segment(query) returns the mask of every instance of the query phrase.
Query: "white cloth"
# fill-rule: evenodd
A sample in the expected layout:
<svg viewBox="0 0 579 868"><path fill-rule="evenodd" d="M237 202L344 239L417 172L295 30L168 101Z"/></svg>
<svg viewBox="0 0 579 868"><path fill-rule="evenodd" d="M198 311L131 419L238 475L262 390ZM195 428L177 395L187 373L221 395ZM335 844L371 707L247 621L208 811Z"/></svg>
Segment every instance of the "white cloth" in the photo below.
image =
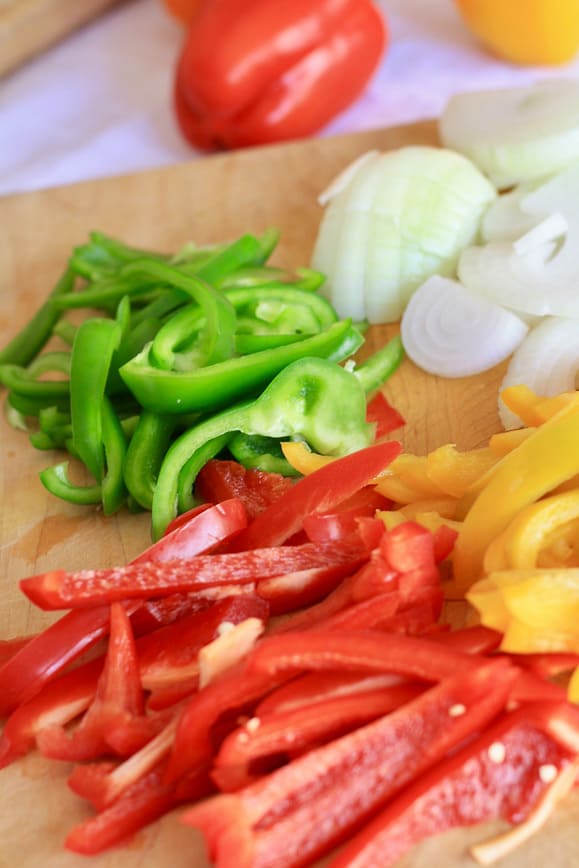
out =
<svg viewBox="0 0 579 868"><path fill-rule="evenodd" d="M171 87L176 58L183 40L183 29L167 15L161 0L130 0L68 37L58 45L0 81L0 195L41 188L172 164L200 156L184 142L175 124L171 104ZM504 86L551 76L579 76L579 58L561 69L517 67L494 58L482 49L463 26L452 0L378 0L389 22L390 44L377 74L361 99L323 130L322 136L394 125L437 116L451 93L462 90Z"/></svg>

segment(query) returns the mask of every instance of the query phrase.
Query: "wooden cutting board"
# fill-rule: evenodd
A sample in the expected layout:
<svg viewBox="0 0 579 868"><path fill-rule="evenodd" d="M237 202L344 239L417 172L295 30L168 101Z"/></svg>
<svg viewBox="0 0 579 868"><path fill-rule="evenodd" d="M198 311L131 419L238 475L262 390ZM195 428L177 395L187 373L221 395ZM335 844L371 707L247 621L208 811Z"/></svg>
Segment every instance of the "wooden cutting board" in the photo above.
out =
<svg viewBox="0 0 579 868"><path fill-rule="evenodd" d="M73 246L83 242L91 229L99 229L135 245L172 252L191 238L200 243L219 242L249 231L257 233L272 225L281 229L281 242L275 257L279 264L294 267L308 263L321 213L316 197L328 182L354 158L371 148L388 149L408 144L436 144L435 126L426 124L253 150L211 157L162 170L1 199L0 209L3 243L0 249L0 346L25 322L56 280ZM25 433L14 431L0 418L0 583L0 637L5 638L35 630L47 622L46 616L32 610L17 589L17 579L55 567L80 568L124 563L148 544L148 516L119 515L108 519L91 509L68 506L47 495L37 479L37 472L57 459L56 455L36 452L28 445ZM172 815L140 835L124 849L116 850L88 862L61 849L66 831L89 811L66 789L67 766L47 763L35 754L0 773L0 868L79 868L90 864L97 868L207 868L201 839ZM463 449L482 445L499 426L495 402L502 369L474 378L446 381L422 374L407 360L384 389L408 421L403 438L408 448L421 453L450 440ZM548 863L565 868L579 865L579 798L570 798L539 836L502 864L511 868L541 868ZM416 868L473 866L465 851L469 841L484 840L498 825L450 833L419 846L399 864ZM381 345L393 329L371 328L365 351L369 352Z"/></svg>
<svg viewBox="0 0 579 868"><path fill-rule="evenodd" d="M120 0L0 0L0 77L36 56L53 44Z"/></svg>

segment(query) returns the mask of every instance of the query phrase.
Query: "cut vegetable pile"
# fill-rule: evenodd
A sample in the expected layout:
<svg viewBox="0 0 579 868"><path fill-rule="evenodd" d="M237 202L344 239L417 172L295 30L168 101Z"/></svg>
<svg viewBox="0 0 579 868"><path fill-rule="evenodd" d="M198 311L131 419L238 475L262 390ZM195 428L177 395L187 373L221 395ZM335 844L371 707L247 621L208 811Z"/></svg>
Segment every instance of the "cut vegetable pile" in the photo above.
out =
<svg viewBox="0 0 579 868"><path fill-rule="evenodd" d="M419 840L448 828L502 816L515 824L512 838L480 845L479 860L514 846L534 829L537 811L548 815L573 784L579 752L579 711L565 700L565 691L509 655L496 653L501 633L483 626L450 631L439 623L442 601L439 566L450 555L457 533L442 523L435 532L408 520L389 530L375 512L390 506L375 484L401 456L399 443L385 441L331 461L295 483L262 471L238 471L235 463L210 460L199 477L207 496L229 494L229 498L179 518L163 538L128 566L75 573L56 571L22 580L21 590L41 608L70 610L44 632L6 647L0 673L1 713L8 715L0 743L0 760L4 766L36 746L47 758L74 763L68 786L93 806L95 814L72 829L64 843L73 851L90 855L107 849L175 807L187 803L182 821L201 830L216 866L299 866L331 852L347 835L349 843L330 858L333 866L358 866L391 865ZM400 422L395 413L381 414L383 431ZM85 657L106 636L106 652ZM259 507L251 474L258 473ZM445 808L433 814L443 791Z"/></svg>
<svg viewBox="0 0 579 868"><path fill-rule="evenodd" d="M401 320L402 343L411 360L428 372L446 377L461 377L485 371L512 356L502 387L523 383L542 395L555 395L575 387L579 309L578 209L579 191L579 127L577 123L579 83L572 81L547 81L536 85L498 91L459 94L450 100L440 120L439 131L444 148L407 147L384 155L370 153L349 166L319 199L327 208L322 219L312 262L329 276L323 289L339 313L375 323ZM516 427L522 423L500 403L501 417L506 427Z"/></svg>
<svg viewBox="0 0 579 868"><path fill-rule="evenodd" d="M42 471L47 490L77 505L151 511L154 543L129 564L70 572L65 567L22 579L19 588L35 607L62 615L39 634L0 641L0 768L38 749L45 758L73 764L67 784L93 811L63 842L69 850L89 856L118 845L173 809L202 835L215 868L299 868L324 857L329 868L387 868L426 837L493 819L507 820L508 831L469 850L479 864L493 864L536 833L575 785L579 769L579 399L575 379L579 365L579 125L579 85L573 82L453 98L440 122L443 148L411 147L387 154L368 153L350 165L319 198L326 207L309 270L285 271L267 262L278 240L274 231L207 248L190 245L172 256L138 250L98 233L71 254L65 273L44 306L0 354L0 382L6 387L8 419L40 450L65 450L86 472L82 483L72 479L66 460ZM501 394L502 430L483 447L464 452L445 442L425 455L406 453L394 437L406 422L381 389L405 353L424 370L445 377L466 377L510 359ZM401 334L361 364L354 361L366 324L401 320ZM468 625L454 630L445 620L444 599L470 603Z"/></svg>

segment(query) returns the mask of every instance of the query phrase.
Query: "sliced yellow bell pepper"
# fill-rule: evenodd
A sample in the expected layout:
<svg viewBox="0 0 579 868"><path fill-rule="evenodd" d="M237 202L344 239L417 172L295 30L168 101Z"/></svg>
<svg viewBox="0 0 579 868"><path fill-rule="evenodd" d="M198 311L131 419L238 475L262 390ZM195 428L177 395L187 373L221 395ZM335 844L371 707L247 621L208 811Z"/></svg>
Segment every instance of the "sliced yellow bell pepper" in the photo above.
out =
<svg viewBox="0 0 579 868"><path fill-rule="evenodd" d="M291 465L296 470L304 475L307 475L335 460L332 456L325 456L310 451L304 443L297 441L281 442L281 447L285 458Z"/></svg>
<svg viewBox="0 0 579 868"><path fill-rule="evenodd" d="M506 557L507 568L520 569L528 569L538 566L541 550L546 548L553 535L570 523L579 518L579 489L569 492L547 497L524 508L514 518L501 536Z"/></svg>
<svg viewBox="0 0 579 868"><path fill-rule="evenodd" d="M545 65L557 65L569 61L579 49L579 5L576 0L455 0L466 24L485 46L501 57L518 64Z"/></svg>
<svg viewBox="0 0 579 868"><path fill-rule="evenodd" d="M579 705L579 667L576 667L570 679L568 684L568 688L567 697L569 701Z"/></svg>
<svg viewBox="0 0 579 868"><path fill-rule="evenodd" d="M530 427L522 428L501 432L490 437L489 444L489 449L493 455L498 458L503 457L519 446L525 440L532 434L536 427Z"/></svg>
<svg viewBox="0 0 579 868"><path fill-rule="evenodd" d="M465 452L459 452L453 444L446 444L431 452L427 458L427 474L438 486L441 491L454 497L460 497L497 462L496 456L487 448L472 450Z"/></svg>
<svg viewBox="0 0 579 868"><path fill-rule="evenodd" d="M498 462L487 475L488 479L465 516L462 530L456 543L453 558L455 580L458 586L465 589L482 576L485 551L494 538L502 532L519 511L548 493L555 487L579 472L579 405L573 402L542 425L518 447Z"/></svg>

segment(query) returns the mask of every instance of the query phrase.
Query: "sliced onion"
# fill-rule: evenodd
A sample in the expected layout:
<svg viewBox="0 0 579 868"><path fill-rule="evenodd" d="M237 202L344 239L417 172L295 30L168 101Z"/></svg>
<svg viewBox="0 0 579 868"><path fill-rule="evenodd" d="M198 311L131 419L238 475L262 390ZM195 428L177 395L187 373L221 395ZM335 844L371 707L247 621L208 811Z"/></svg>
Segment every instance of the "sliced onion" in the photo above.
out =
<svg viewBox="0 0 579 868"><path fill-rule="evenodd" d="M382 154L369 154L345 171L330 188L329 203L320 225L312 259L313 267L325 273L327 278L323 290L340 315L377 323L398 321L413 291L433 273L453 274L460 251L477 237L482 215L496 194L494 188L470 162L460 155L444 149L416 146Z"/></svg>
<svg viewBox="0 0 579 868"><path fill-rule="evenodd" d="M501 195L490 205L483 218L481 225L481 239L486 242L495 241L513 241L522 236L536 224L536 219L522 210L521 204L529 193L535 189L536 185L530 184L522 184L511 191Z"/></svg>
<svg viewBox="0 0 579 868"><path fill-rule="evenodd" d="M551 79L521 87L457 94L450 99L441 116L439 127L441 140L446 147L453 148L466 155L487 174L501 190L521 182L541 178L564 168L579 159L579 81Z"/></svg>
<svg viewBox="0 0 579 868"><path fill-rule="evenodd" d="M542 224L535 237L536 246L526 243L517 247L507 242L492 242L483 247L465 249L459 260L458 273L460 280L470 289L513 310L541 316L547 315L579 317L579 190L579 162L554 177L526 196L520 203L520 209L534 219L536 226ZM567 232L563 239L559 238L566 222ZM556 214L560 215L556 219L546 220Z"/></svg>
<svg viewBox="0 0 579 868"><path fill-rule="evenodd" d="M541 321L526 337L513 355L501 386L501 391L511 385L525 385L541 396L550 397L566 391L574 391L576 387L576 376L579 369L579 320L566 318L548 317ZM522 426L521 420L505 406L504 402L499 397L499 414L504 427L508 429Z"/></svg>
<svg viewBox="0 0 579 868"><path fill-rule="evenodd" d="M510 355L523 340L528 331L528 326L514 314L471 293L457 282L433 275L413 295L402 318L401 325L402 342L407 355L420 367L430 373L446 377L458 377L472 375L490 369Z"/></svg>
<svg viewBox="0 0 579 868"><path fill-rule="evenodd" d="M376 156L379 152L375 150L371 150L360 156L351 163L337 176L332 181L329 185L318 197L318 201L321 206L325 207L336 195L344 190L348 186L363 164L370 159Z"/></svg>

